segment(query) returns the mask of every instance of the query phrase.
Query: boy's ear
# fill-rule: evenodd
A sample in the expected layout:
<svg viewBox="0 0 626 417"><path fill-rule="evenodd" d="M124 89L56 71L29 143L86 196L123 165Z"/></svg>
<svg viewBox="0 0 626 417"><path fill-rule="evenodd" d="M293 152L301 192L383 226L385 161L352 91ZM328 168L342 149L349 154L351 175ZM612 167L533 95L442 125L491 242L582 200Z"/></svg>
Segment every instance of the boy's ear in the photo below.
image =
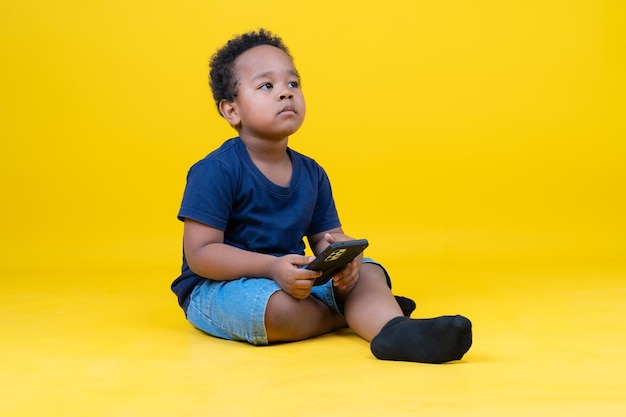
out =
<svg viewBox="0 0 626 417"><path fill-rule="evenodd" d="M224 99L219 102L219 111L222 116L228 121L231 126L235 127L239 125L240 121L238 110L236 103Z"/></svg>

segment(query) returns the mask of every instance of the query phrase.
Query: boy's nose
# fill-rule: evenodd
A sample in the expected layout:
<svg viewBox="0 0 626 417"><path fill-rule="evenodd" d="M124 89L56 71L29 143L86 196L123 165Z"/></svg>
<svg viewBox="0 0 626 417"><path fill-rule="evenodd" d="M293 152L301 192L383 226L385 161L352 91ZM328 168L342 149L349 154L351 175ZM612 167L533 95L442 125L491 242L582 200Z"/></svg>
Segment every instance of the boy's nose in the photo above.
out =
<svg viewBox="0 0 626 417"><path fill-rule="evenodd" d="M280 95L280 100L288 99L292 99L293 98L293 94L289 93L285 93Z"/></svg>

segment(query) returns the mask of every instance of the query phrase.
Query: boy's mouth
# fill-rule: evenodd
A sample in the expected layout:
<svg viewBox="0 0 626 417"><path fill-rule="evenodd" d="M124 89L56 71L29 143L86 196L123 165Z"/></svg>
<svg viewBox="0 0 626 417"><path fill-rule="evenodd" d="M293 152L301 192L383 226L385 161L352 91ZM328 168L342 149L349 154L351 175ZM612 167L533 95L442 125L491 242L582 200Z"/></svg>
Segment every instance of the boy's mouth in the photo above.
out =
<svg viewBox="0 0 626 417"><path fill-rule="evenodd" d="M297 112L293 106L285 106L279 113L279 114L288 113L292 113L297 114Z"/></svg>

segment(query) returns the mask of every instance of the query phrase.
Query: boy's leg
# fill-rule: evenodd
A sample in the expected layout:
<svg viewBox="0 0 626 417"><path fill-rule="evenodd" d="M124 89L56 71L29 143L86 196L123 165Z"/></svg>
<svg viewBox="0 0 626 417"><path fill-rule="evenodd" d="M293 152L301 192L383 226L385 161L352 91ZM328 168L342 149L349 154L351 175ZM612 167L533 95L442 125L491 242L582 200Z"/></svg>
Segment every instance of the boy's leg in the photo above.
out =
<svg viewBox="0 0 626 417"><path fill-rule="evenodd" d="M347 296L344 305L345 314L348 325L358 334L369 342L378 334L385 324L394 318L404 315L398 303L394 297L388 285L382 268L376 264L364 263L361 267L360 276L356 286Z"/></svg>
<svg viewBox="0 0 626 417"><path fill-rule="evenodd" d="M384 273L379 266L372 264L363 264L357 286L347 295L344 306L347 323L355 332L371 343L371 351L378 359L439 363L460 359L468 350L472 343L471 322L462 316L446 316L429 319L411 319L404 316L386 283Z"/></svg>
<svg viewBox="0 0 626 417"><path fill-rule="evenodd" d="M276 291L269 299L265 313L265 326L269 343L297 341L325 334L343 328L347 326L345 318L314 297L310 296L302 300L295 299L283 291Z"/></svg>
<svg viewBox="0 0 626 417"><path fill-rule="evenodd" d="M270 297L265 314L265 326L269 343L294 341L314 337L347 327L345 317L330 308L315 297L309 297L304 300L298 300L281 291L277 291ZM401 314L408 317L415 308L415 303L409 298L395 296L394 301L401 310Z"/></svg>

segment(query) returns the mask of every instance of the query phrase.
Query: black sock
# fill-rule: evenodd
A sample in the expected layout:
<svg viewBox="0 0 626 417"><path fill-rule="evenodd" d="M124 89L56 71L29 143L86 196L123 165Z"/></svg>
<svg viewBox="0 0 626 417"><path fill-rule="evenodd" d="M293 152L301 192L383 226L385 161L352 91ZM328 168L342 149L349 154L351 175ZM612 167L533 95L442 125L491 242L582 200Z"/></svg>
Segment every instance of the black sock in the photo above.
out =
<svg viewBox="0 0 626 417"><path fill-rule="evenodd" d="M416 309L416 304L412 299L405 297L399 296L395 296L395 298L399 305L402 311L404 316L409 317L410 317L411 313Z"/></svg>
<svg viewBox="0 0 626 417"><path fill-rule="evenodd" d="M445 316L427 319L412 319L400 316L395 318L388 322L371 342L371 351L378 359L387 360L406 361L430 363L442 363L461 359L471 346L472 342L471 322L465 317L458 315L456 316Z"/></svg>

